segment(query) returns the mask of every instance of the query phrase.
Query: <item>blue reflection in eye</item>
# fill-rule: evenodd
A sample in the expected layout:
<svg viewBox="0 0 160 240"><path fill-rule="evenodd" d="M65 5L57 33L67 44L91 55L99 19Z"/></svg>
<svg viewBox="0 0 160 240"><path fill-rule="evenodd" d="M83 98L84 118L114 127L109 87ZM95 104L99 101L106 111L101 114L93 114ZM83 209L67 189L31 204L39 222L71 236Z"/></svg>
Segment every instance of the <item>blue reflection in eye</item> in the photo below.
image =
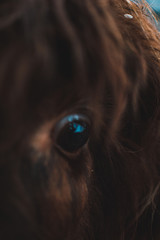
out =
<svg viewBox="0 0 160 240"><path fill-rule="evenodd" d="M79 120L79 116L75 114L76 115L72 115L67 118L69 122L73 122L75 120Z"/></svg>
<svg viewBox="0 0 160 240"><path fill-rule="evenodd" d="M73 123L74 131L74 133L82 133L85 129L83 126L77 123Z"/></svg>
<svg viewBox="0 0 160 240"><path fill-rule="evenodd" d="M85 130L87 126L85 126L87 125L83 123L84 126L83 126L79 123L74 122L69 124L69 128L72 132L73 130L73 133L83 133Z"/></svg>
<svg viewBox="0 0 160 240"><path fill-rule="evenodd" d="M68 152L72 152L76 151L84 146L89 138L89 134L90 124L88 117L84 115L80 114L73 114L75 115L71 115L64 118L59 122L58 121L56 132L56 139L57 146L58 146L62 149Z"/></svg>

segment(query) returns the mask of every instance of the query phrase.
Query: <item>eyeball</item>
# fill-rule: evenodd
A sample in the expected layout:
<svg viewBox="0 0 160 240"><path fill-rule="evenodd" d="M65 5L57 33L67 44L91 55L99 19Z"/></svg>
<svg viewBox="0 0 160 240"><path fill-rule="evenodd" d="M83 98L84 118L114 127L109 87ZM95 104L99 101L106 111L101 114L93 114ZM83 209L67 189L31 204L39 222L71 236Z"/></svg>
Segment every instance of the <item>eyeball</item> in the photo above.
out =
<svg viewBox="0 0 160 240"><path fill-rule="evenodd" d="M88 117L84 115L80 114L73 114L75 115L70 115L65 117L59 121L56 125L54 135L55 143L57 147L65 151L65 152L72 153L77 151L83 147L87 142L89 138L90 126L90 122Z"/></svg>

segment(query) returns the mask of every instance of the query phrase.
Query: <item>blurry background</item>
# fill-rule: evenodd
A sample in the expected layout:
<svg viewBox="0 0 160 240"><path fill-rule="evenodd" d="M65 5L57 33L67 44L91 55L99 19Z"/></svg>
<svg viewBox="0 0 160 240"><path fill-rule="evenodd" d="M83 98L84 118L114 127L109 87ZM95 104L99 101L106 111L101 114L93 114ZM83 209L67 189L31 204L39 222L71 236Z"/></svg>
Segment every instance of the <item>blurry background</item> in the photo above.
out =
<svg viewBox="0 0 160 240"><path fill-rule="evenodd" d="M160 0L147 0L147 1L149 4L153 9L156 13L159 19L158 27L160 31Z"/></svg>
<svg viewBox="0 0 160 240"><path fill-rule="evenodd" d="M147 0L147 1L150 5L156 12L160 14L160 0Z"/></svg>

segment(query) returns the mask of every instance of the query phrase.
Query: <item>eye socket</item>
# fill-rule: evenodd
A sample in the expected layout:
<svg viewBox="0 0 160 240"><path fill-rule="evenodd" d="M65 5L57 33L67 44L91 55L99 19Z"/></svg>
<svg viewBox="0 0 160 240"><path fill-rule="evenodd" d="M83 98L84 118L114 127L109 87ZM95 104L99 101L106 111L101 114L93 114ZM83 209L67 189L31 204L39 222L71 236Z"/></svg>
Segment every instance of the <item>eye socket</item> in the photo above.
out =
<svg viewBox="0 0 160 240"><path fill-rule="evenodd" d="M83 147L86 143L89 137L90 122L87 116L80 114L73 114L75 115L70 115L65 117L57 123L54 135L55 135L55 139L56 145L66 152L72 153L78 150Z"/></svg>

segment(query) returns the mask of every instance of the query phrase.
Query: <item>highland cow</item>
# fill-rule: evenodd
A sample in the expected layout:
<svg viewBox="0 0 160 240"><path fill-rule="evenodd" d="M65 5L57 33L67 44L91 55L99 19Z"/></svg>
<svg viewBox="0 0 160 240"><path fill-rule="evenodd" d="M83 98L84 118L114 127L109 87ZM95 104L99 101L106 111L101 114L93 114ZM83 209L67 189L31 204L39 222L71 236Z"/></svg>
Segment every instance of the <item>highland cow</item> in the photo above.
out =
<svg viewBox="0 0 160 240"><path fill-rule="evenodd" d="M160 35L154 26L154 17L145 3L138 4L124 0L25 0L18 1L5 0L0 3L0 145L0 240L7 240L156 240L160 239L160 62Z"/></svg>

